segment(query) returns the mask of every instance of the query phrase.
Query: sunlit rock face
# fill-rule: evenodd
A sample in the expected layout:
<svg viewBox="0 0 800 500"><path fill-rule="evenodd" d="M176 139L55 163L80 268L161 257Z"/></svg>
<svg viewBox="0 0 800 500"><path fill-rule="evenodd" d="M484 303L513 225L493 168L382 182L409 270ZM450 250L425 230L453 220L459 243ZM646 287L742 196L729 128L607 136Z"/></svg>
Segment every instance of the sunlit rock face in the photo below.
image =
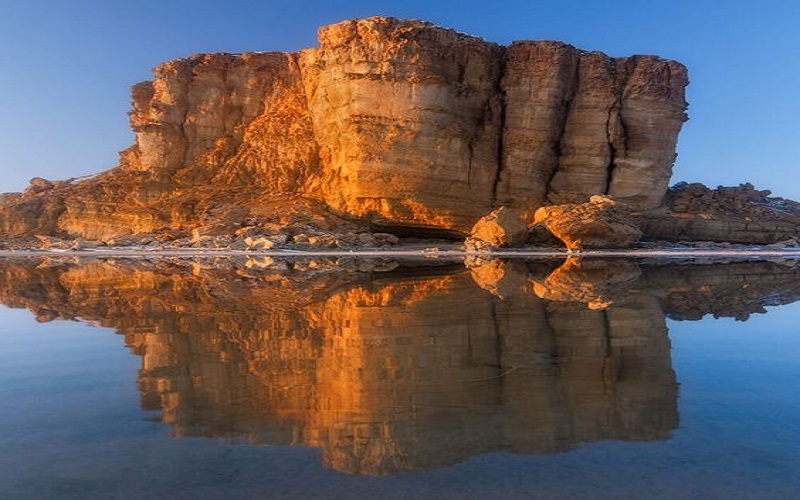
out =
<svg viewBox="0 0 800 500"><path fill-rule="evenodd" d="M637 56L615 59L598 52L584 52L562 42L514 42L507 50L502 89L505 94L505 111L501 173L497 196L497 202L532 211L541 205L585 202L591 194L608 194L637 208L644 209L659 206L671 175L677 135L685 118L684 88L688 82L686 68L673 61L667 61L651 56Z"/></svg>
<svg viewBox="0 0 800 500"><path fill-rule="evenodd" d="M467 232L479 218L502 204L529 213L542 204L582 202L594 194L609 193L641 209L658 205L668 183L678 131L684 118L686 71L680 64L645 55L618 59L555 42L521 42L505 47L424 22L378 17L343 22L319 29L319 46L294 53L202 54L163 63L154 70L154 80L133 86L130 119L137 143L122 153L119 167L99 177L27 194L26 201L0 204L0 230L7 235L60 232L102 239L124 232L191 228L221 221L229 224L259 215L258 208L279 198L284 214L295 210L295 196L321 203L320 208L363 222L379 222L387 226L422 226Z"/></svg>
<svg viewBox="0 0 800 500"><path fill-rule="evenodd" d="M140 262L41 259L0 261L0 303L30 309L40 321L76 319L115 329L142 362L138 378L144 410L158 411L175 436L243 437L255 444L301 444L320 448L326 466L348 473L385 474L445 466L486 452L547 453L563 451L579 443L605 439L638 440L666 439L678 423L676 377L671 365L665 317L694 320L707 314L745 319L765 307L800 300L800 270L770 262L688 266L640 264L615 260L570 259L565 262L488 261L468 270L459 264L299 259L286 261L262 259Z"/></svg>
<svg viewBox="0 0 800 500"><path fill-rule="evenodd" d="M434 224L452 228L467 228L491 208L498 167L502 106L500 84L504 49L497 45L423 22L380 18L348 21L319 29L320 47L299 53L310 112L324 167L323 176L311 180L311 195L320 196L334 208L359 216L368 215L400 222Z"/></svg>
<svg viewBox="0 0 800 500"><path fill-rule="evenodd" d="M546 206L539 208L534 215L534 222L543 226L554 236L561 240L568 249L597 248L625 248L633 246L643 235L638 223L632 215L628 207L607 196L593 195L587 203Z"/></svg>

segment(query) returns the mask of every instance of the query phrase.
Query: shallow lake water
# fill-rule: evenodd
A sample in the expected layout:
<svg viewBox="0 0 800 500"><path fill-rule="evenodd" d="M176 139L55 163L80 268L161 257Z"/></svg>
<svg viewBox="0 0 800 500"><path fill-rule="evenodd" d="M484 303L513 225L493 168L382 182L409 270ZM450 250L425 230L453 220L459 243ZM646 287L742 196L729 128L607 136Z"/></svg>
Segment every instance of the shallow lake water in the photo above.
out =
<svg viewBox="0 0 800 500"><path fill-rule="evenodd" d="M800 267L793 262L675 262L639 260L501 261L408 261L336 259L154 259L0 259L0 498L799 498L800 490Z"/></svg>

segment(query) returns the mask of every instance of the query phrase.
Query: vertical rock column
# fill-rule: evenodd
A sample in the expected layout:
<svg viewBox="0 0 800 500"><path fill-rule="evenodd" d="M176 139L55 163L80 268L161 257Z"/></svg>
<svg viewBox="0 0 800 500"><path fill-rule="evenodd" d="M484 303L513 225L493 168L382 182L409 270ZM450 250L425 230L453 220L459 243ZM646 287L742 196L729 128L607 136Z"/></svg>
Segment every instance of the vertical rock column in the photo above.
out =
<svg viewBox="0 0 800 500"><path fill-rule="evenodd" d="M684 88L687 83L686 69L678 63L651 56L637 56L615 59L598 52L585 52L563 43L546 41L529 42L514 42L508 49L502 87L505 97L505 113L501 173L497 193L497 203L518 207L529 213L542 204L584 203L592 194L609 194L639 209L653 208L659 204L668 186L678 133L685 118Z"/></svg>
<svg viewBox="0 0 800 500"><path fill-rule="evenodd" d="M664 60L654 56L635 56L618 60L618 72L626 76L621 91L621 102L616 114L616 139L622 146L615 146L615 156L606 194L627 202L638 208L648 209L658 206L668 188L674 162L678 134L682 125L687 119L686 113L685 88L688 83L688 74L686 68L678 62Z"/></svg>
<svg viewBox="0 0 800 500"><path fill-rule="evenodd" d="M316 138L320 146L324 173L308 183L308 196L321 198L334 208L354 215L403 223L427 224L465 230L490 209L498 165L501 108L499 84L504 49L498 45L419 21L404 21L388 18L371 18L340 23L319 29L320 48L305 50L300 58Z"/></svg>
<svg viewBox="0 0 800 500"><path fill-rule="evenodd" d="M531 212L546 203L548 187L562 157L561 142L571 102L574 98L579 58L579 51L573 47L559 42L524 42L514 42L507 50L502 86L505 96L505 112L502 142L501 172L495 195L497 204L518 207L524 212Z"/></svg>

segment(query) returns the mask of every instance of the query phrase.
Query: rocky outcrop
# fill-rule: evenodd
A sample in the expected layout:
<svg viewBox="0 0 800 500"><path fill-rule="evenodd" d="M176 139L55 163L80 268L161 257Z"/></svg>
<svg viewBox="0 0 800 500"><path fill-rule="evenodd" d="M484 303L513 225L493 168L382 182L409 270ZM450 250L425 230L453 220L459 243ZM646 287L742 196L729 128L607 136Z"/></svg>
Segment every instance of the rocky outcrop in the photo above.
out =
<svg viewBox="0 0 800 500"><path fill-rule="evenodd" d="M642 210L658 205L667 187L679 128L684 119L686 71L680 64L650 56L614 58L555 42L519 42L505 47L424 22L377 17L343 22L319 29L319 46L295 53L202 54L161 64L154 70L154 80L133 86L130 119L137 143L122 153L119 167L93 178L59 184L37 179L27 193L0 202L0 230L5 235L46 234L108 239L130 232L186 230L209 226L231 228L257 217L274 224L309 205L319 217L340 216L362 225L379 224L383 229L424 227L467 232L480 217L502 205L522 211L525 217L544 204L582 202L594 194L610 194Z"/></svg>
<svg viewBox="0 0 800 500"><path fill-rule="evenodd" d="M648 238L672 241L682 240L761 244L773 244L800 236L800 203L772 196L769 190L757 190L749 183L734 187L719 187L713 190L699 183L678 183L667 192L664 208L648 212L640 221Z"/></svg>
<svg viewBox="0 0 800 500"><path fill-rule="evenodd" d="M617 203L614 199L606 196L594 195L585 203L548 206L537 209L534 223L542 225L563 242L569 250L587 248L625 248L633 246L642 236L642 232L626 207Z"/></svg>
<svg viewBox="0 0 800 500"><path fill-rule="evenodd" d="M541 205L584 202L592 194L609 194L638 208L652 208L658 206L668 185L675 153L676 137L685 118L684 86L688 83L686 69L678 63L647 56L614 59L597 52L585 52L558 42L526 42L513 43L508 49L502 87L506 97L501 171L497 196L500 203L533 211Z"/></svg>

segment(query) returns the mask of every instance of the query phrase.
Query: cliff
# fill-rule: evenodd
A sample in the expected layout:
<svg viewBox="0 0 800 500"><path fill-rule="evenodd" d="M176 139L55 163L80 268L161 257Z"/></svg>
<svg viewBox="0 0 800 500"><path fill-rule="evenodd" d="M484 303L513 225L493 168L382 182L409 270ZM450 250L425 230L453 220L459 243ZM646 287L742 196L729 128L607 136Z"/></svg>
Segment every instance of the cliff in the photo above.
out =
<svg viewBox="0 0 800 500"><path fill-rule="evenodd" d="M137 142L122 153L118 167L89 179L58 183L36 180L25 194L6 195L0 202L0 232L7 236L42 234L107 240L128 233L205 228L212 232L265 222L338 229L347 223L393 231L426 228L466 232L482 216L501 205L517 209L527 218L542 204L582 202L594 194L608 194L640 211L659 206L668 186L678 132L685 118L687 73L681 64L651 56L615 58L552 41L522 41L505 47L423 22L376 17L342 22L319 29L319 46L294 53L203 54L163 63L154 70L154 80L133 86L130 120Z"/></svg>

